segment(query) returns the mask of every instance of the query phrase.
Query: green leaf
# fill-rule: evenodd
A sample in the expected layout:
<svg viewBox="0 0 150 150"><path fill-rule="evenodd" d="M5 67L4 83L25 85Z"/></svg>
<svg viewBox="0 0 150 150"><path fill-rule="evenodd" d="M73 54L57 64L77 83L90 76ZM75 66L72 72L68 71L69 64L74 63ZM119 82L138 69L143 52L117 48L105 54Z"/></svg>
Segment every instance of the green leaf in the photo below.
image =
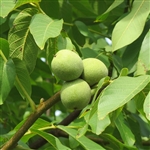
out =
<svg viewBox="0 0 150 150"><path fill-rule="evenodd" d="M82 35L78 29L77 26L73 26L72 29L72 31L73 37L75 41L78 45L83 46L85 43L85 36Z"/></svg>
<svg viewBox="0 0 150 150"><path fill-rule="evenodd" d="M22 60L15 58L13 59L16 69L16 73L21 85L19 85L16 81L15 84L18 90L22 96L24 95L24 91L21 90L23 89L19 87L22 86L28 94L30 97L31 93L31 86L29 73L25 65L24 61L20 61Z"/></svg>
<svg viewBox="0 0 150 150"><path fill-rule="evenodd" d="M16 8L28 3L37 3L42 1L40 0L17 0L16 4L14 8L15 10Z"/></svg>
<svg viewBox="0 0 150 150"><path fill-rule="evenodd" d="M94 10L90 4L91 3L87 0L75 0L77 1L73 0L71 0L68 2L72 4L72 7L74 10L78 15L79 16L87 16L85 17L89 16L87 17L96 16L95 12L94 14Z"/></svg>
<svg viewBox="0 0 150 150"><path fill-rule="evenodd" d="M134 118L135 119L136 119L140 126L141 139L143 137L147 137L147 139L149 139L150 127L150 125L148 124L150 124L148 120L147 120L143 117L140 115L136 114L132 114L132 115Z"/></svg>
<svg viewBox="0 0 150 150"><path fill-rule="evenodd" d="M15 150L32 150L32 149L21 146L23 145L18 145L14 148L12 149Z"/></svg>
<svg viewBox="0 0 150 150"><path fill-rule="evenodd" d="M7 60L9 56L9 44L7 40L2 38L0 38L0 49L3 53L5 56Z"/></svg>
<svg viewBox="0 0 150 150"><path fill-rule="evenodd" d="M117 128L118 129L121 136L123 140L123 141L126 145L133 146L135 142L135 138L132 132L128 123L124 118L123 114L121 112L115 121L115 124Z"/></svg>
<svg viewBox="0 0 150 150"><path fill-rule="evenodd" d="M74 149L79 146L79 144L75 139L70 136L69 137L69 144L70 148Z"/></svg>
<svg viewBox="0 0 150 150"><path fill-rule="evenodd" d="M9 32L8 41L10 45L10 57L14 58L18 58L24 61L30 73L31 72L32 72L35 66L37 55L39 49L34 40L29 30L29 25L33 15L37 13L37 11L36 9L32 9L28 8L19 13L19 14L16 18L13 23L13 25Z"/></svg>
<svg viewBox="0 0 150 150"><path fill-rule="evenodd" d="M63 3L61 9L62 17L64 21L64 22L71 23L72 23L72 19L73 15L72 17L73 13L72 9L71 4L66 1L63 1ZM68 26L65 27L68 28ZM68 16L68 14L69 14L69 15Z"/></svg>
<svg viewBox="0 0 150 150"><path fill-rule="evenodd" d="M123 68L122 60L118 55L114 55L113 53L112 58L113 64L115 68L116 68L119 73L120 73L122 68Z"/></svg>
<svg viewBox="0 0 150 150"><path fill-rule="evenodd" d="M2 105L4 101L7 97L14 84L15 79L16 75L15 66L12 60L13 59L9 59L6 63L0 55L0 105Z"/></svg>
<svg viewBox="0 0 150 150"><path fill-rule="evenodd" d="M6 22L6 18L2 18L0 15L0 25L4 24Z"/></svg>
<svg viewBox="0 0 150 150"><path fill-rule="evenodd" d="M136 119L135 120L133 116L129 116L126 118L130 126L130 128L133 134L134 134L135 140L135 145L137 146L138 145L142 145L142 137L141 139L142 136L141 135L140 126L137 120Z"/></svg>
<svg viewBox="0 0 150 150"><path fill-rule="evenodd" d="M57 37L60 33L62 29L63 22L62 18L61 20L54 20L47 16L43 14L37 14L35 15L34 15L31 22L30 27L29 27L32 34L35 40L35 41L40 48L43 49L46 41L49 39L47 38L53 38Z"/></svg>
<svg viewBox="0 0 150 150"><path fill-rule="evenodd" d="M48 129L53 128L51 123L47 121L40 118L39 117L33 125L32 125L30 129L39 130L44 130ZM36 133L29 131L27 131L23 137L22 136L21 141L25 142L24 143L28 142L28 140L36 134ZM23 121L19 123L20 124L15 127L15 131L16 131L24 124L25 120L23 120Z"/></svg>
<svg viewBox="0 0 150 150"><path fill-rule="evenodd" d="M145 113L148 120L150 121L150 91L146 97L146 99L145 99L143 108Z"/></svg>
<svg viewBox="0 0 150 150"><path fill-rule="evenodd" d="M108 17L110 11L117 7L119 5L125 1L123 0L115 0L105 12L101 15L96 18L96 22L100 22L104 20Z"/></svg>
<svg viewBox="0 0 150 150"><path fill-rule="evenodd" d="M31 130L33 127L33 129L40 130L44 130L48 129L53 128L51 125L51 123L40 118L38 118L35 123L31 126ZM29 130L30 131L27 131L23 137L22 136L21 141L25 143L28 142L29 139L35 135L35 133L34 133ZM10 136L13 136L16 132L17 130L21 128L24 123L25 123L27 118L24 119L18 124L16 126L11 132L6 135L10 134Z"/></svg>
<svg viewBox="0 0 150 150"><path fill-rule="evenodd" d="M108 77L108 76L100 80L96 87L93 87L91 91L92 93L92 91L94 92L93 95L94 93L92 100L91 105L88 106L88 110L90 107L90 109L88 112L86 106L85 109L84 108L80 116L81 117L85 116L87 114L88 114L87 116L88 117L85 117L86 122L88 123L90 119L95 113L96 111L97 113L98 103L98 97L100 97L100 96L99 92L103 90L109 83L110 77ZM88 113L90 112L90 115Z"/></svg>
<svg viewBox="0 0 150 150"><path fill-rule="evenodd" d="M55 150L72 150L68 147L63 145L59 140L59 139L54 136L50 134L39 130L33 129L31 129L31 132L35 133L39 135L49 142L52 146L54 149Z"/></svg>
<svg viewBox="0 0 150 150"><path fill-rule="evenodd" d="M117 23L113 31L112 38L112 51L115 51L131 43L137 39L140 35L142 32L147 18L150 12L149 6L149 2L148 0L144 0L138 1L140 0L136 0L133 2L133 6L131 12L125 17ZM136 29L136 33L135 31Z"/></svg>
<svg viewBox="0 0 150 150"><path fill-rule="evenodd" d="M108 76L100 80L95 90L94 89L95 94L94 94L90 107L91 107L90 112L90 113L89 117L84 118L86 119L86 122L89 122L90 118L95 114L96 111L97 113L98 105L98 100L101 94L99 94L100 90L102 94L102 90L108 85L109 85L110 76L109 78ZM84 114L88 113L85 109L85 113L83 110L83 114L82 112L81 116L84 116Z"/></svg>
<svg viewBox="0 0 150 150"><path fill-rule="evenodd" d="M87 47L85 48L81 48L81 51L83 58L88 58L93 57L91 58L96 58L98 55L96 52L91 49Z"/></svg>
<svg viewBox="0 0 150 150"><path fill-rule="evenodd" d="M92 114L92 117L90 118L89 125L91 126L92 132L98 135L102 133L109 124L111 123L109 118L107 115L104 119L100 120L99 119L96 111L93 116Z"/></svg>
<svg viewBox="0 0 150 150"><path fill-rule="evenodd" d="M135 106L137 111L141 114L146 117L144 112L143 109L143 105L146 97L143 89L142 91L137 94L134 98L134 103L135 101L134 106Z"/></svg>
<svg viewBox="0 0 150 150"><path fill-rule="evenodd" d="M59 11L58 10L60 9L58 0L53 1L55 0L43 0L39 3L41 8L49 17L50 17L54 19L58 19L59 17Z"/></svg>
<svg viewBox="0 0 150 150"><path fill-rule="evenodd" d="M133 69L131 68L135 68L134 67L137 62L138 58L141 48L142 43L145 37L149 30L150 23L150 19L147 23L146 21L145 27L142 33L139 38L129 45L127 46L122 56L122 60L123 66L124 67L128 68L129 72L130 73L134 71L132 71Z"/></svg>
<svg viewBox="0 0 150 150"><path fill-rule="evenodd" d="M15 5L15 2L12 0L0 0L0 10L1 8L0 12L0 16L4 18L12 11Z"/></svg>
<svg viewBox="0 0 150 150"><path fill-rule="evenodd" d="M48 63L50 68L51 68L51 62L54 56L57 52L58 51L59 43L61 43L61 47L64 43L61 39L61 42L59 39L61 38L58 38L62 36L61 35L55 38L52 38L48 39L47 44L45 50L46 48L46 59Z"/></svg>
<svg viewBox="0 0 150 150"><path fill-rule="evenodd" d="M111 5L103 14L105 14L109 12L118 6L125 1L123 0L115 0Z"/></svg>
<svg viewBox="0 0 150 150"><path fill-rule="evenodd" d="M77 134L77 131L74 129L68 128L70 127L60 126L61 125L57 126L58 128L62 130L68 134L77 141L79 142L82 147L86 150L90 150L94 148L100 150L105 150L105 149L96 143L87 138L88 137L83 136L79 138L76 138Z"/></svg>
<svg viewBox="0 0 150 150"><path fill-rule="evenodd" d="M78 129L77 135L76 138L78 138L82 136L87 132L88 128L88 124L84 124L84 126Z"/></svg>
<svg viewBox="0 0 150 150"><path fill-rule="evenodd" d="M132 99L135 95L139 93L149 82L150 79L148 75L143 75L145 76L133 77L128 77L124 76L120 77L112 82L109 86L107 86L100 97L98 107L98 113L99 119L103 119L106 116L111 112L122 106Z"/></svg>
<svg viewBox="0 0 150 150"><path fill-rule="evenodd" d="M88 37L92 39L94 42L95 39L93 35L88 29L88 28L83 22L79 21L75 21L75 23L74 23L77 27L80 33L86 37Z"/></svg>
<svg viewBox="0 0 150 150"><path fill-rule="evenodd" d="M112 135L107 133L103 133L101 136L102 138L106 140L110 143L109 147L114 150L136 150L138 149L133 147L127 146L121 142L116 138Z"/></svg>
<svg viewBox="0 0 150 150"><path fill-rule="evenodd" d="M136 76L146 74L148 74L148 71L150 71L150 58L149 60L150 56L150 48L149 50L150 46L149 48L150 36L150 29L145 37L143 42L141 48L137 64L137 69L135 73Z"/></svg>
<svg viewBox="0 0 150 150"><path fill-rule="evenodd" d="M128 68L123 68L121 71L119 76L127 76L128 74Z"/></svg>
<svg viewBox="0 0 150 150"><path fill-rule="evenodd" d="M66 36L67 37L63 37L62 35L59 35L57 39L57 42L58 50L64 49L68 49L73 50L74 48L73 44L72 43L70 38Z"/></svg>

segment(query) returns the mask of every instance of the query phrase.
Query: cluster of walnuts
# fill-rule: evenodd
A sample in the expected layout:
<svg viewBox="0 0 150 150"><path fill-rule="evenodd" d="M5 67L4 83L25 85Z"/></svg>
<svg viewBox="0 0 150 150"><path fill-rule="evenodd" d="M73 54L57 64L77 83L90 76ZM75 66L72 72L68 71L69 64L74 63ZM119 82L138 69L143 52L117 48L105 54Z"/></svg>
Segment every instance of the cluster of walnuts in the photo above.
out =
<svg viewBox="0 0 150 150"><path fill-rule="evenodd" d="M95 58L87 58L82 60L79 55L75 52L71 50L70 50L65 49L58 51L54 57L51 63L51 68L53 73L60 79L65 81L63 85L62 86L60 94L61 100L64 106L69 109L83 109L89 102L91 98L91 87L99 82L99 80L108 75L108 70L104 63L101 61Z"/></svg>

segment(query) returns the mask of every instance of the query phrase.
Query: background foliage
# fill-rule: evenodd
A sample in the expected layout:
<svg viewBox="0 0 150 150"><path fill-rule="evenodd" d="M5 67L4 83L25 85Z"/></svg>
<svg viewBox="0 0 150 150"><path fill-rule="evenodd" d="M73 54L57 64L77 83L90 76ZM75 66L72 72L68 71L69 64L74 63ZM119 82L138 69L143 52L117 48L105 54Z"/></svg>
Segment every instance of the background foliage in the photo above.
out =
<svg viewBox="0 0 150 150"><path fill-rule="evenodd" d="M50 149L65 150L74 149L72 150L92 149L97 150L106 149L110 150L114 149L121 150L144 150L149 149L150 145L150 80L150 33L149 29L150 25L150 0L144 0L72 0L0 0L0 92L0 147L3 149L33 149L46 150ZM63 82L57 78L52 74L50 65L53 57L56 52L62 49L75 49L82 59L92 57L102 60L109 70L109 77L103 78L94 89L95 93L90 104L82 110L78 110L74 111L65 109L56 93L59 93ZM54 103L50 104L51 108L42 109L43 102L50 98L54 99ZM21 135L19 129L29 124L27 130ZM11 138L15 137L15 133L18 133L18 140L14 139L12 148L10 145ZM34 117L37 113L39 116ZM4 147L8 144L8 148Z"/></svg>

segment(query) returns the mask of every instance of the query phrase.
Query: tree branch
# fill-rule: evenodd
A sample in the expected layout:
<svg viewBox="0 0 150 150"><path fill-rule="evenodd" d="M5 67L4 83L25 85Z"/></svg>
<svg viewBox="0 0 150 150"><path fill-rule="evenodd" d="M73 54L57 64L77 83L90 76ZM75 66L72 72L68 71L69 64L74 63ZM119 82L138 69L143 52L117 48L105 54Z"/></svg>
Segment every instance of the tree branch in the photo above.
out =
<svg viewBox="0 0 150 150"><path fill-rule="evenodd" d="M60 92L57 92L57 93L47 100L43 102L40 103L35 112L34 112L29 116L25 122L9 141L5 143L1 150L9 150L14 148L17 144L17 143L21 138L34 123L44 112L55 104L60 100Z"/></svg>
<svg viewBox="0 0 150 150"><path fill-rule="evenodd" d="M82 110L76 110L71 113L58 124L59 125L63 125L67 126L68 125L74 120L78 117L81 111ZM33 143L31 143L29 147L33 149L37 149L41 147L48 142L44 139L43 138L39 138L38 140ZM61 130L57 129L53 129L49 131L49 133L55 135L53 136L59 137L59 135L65 136L69 136L63 132L63 134Z"/></svg>

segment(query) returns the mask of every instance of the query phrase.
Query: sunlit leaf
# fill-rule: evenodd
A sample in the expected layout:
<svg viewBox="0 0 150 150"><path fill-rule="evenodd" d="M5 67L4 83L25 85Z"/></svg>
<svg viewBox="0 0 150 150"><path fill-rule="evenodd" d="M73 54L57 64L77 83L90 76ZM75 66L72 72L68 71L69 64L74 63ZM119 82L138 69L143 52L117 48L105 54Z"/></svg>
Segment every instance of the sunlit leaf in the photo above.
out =
<svg viewBox="0 0 150 150"><path fill-rule="evenodd" d="M100 121L96 112L91 118L89 122L90 127L91 125L92 132L98 135L102 133L109 124L111 123L109 117L107 116L103 119L101 120Z"/></svg>
<svg viewBox="0 0 150 150"><path fill-rule="evenodd" d="M133 67L137 64L137 62L139 55L141 49L142 43L145 37L149 30L150 23L150 19L148 22L146 22L144 29L142 33L138 39L137 39L126 47L124 52L122 56L122 60L123 66L124 67L128 68L130 74L131 73L136 70L132 70L134 69L132 68L137 69Z"/></svg>
<svg viewBox="0 0 150 150"><path fill-rule="evenodd" d="M47 41L48 38L53 38L57 37L60 33L62 29L63 22L62 18L61 20L54 20L47 16L43 14L35 14L31 22L30 27L29 27L32 34L35 40L35 41L40 48L43 49L46 41Z"/></svg>
<svg viewBox="0 0 150 150"><path fill-rule="evenodd" d="M15 1L11 0L0 0L0 10L1 8L0 12L0 16L4 18L5 17L12 11L15 5Z"/></svg>
<svg viewBox="0 0 150 150"><path fill-rule="evenodd" d="M141 91L149 82L150 79L148 75L144 75L146 76L132 77L128 77L124 76L120 77L119 78L115 80L108 86L106 88L102 94L99 100L98 109L98 113L99 119L102 119L111 112L122 106L132 99L135 95Z"/></svg>
<svg viewBox="0 0 150 150"><path fill-rule="evenodd" d="M150 58L149 60L150 56L150 44L149 46L150 38L150 29L149 31L145 37L143 42L141 48L137 64L137 70L135 74L136 75L148 74L148 71L150 71Z"/></svg>
<svg viewBox="0 0 150 150"><path fill-rule="evenodd" d="M127 76L128 74L128 68L123 68L120 73L120 76Z"/></svg>
<svg viewBox="0 0 150 150"><path fill-rule="evenodd" d="M149 92L144 102L144 107L143 108L145 113L148 120L150 121L150 92Z"/></svg>
<svg viewBox="0 0 150 150"><path fill-rule="evenodd" d="M115 27L113 31L112 38L112 51L115 51L131 43L139 37L142 32L144 28L145 23L148 15L150 12L149 6L149 2L148 0L144 0L138 1L140 0L136 0L133 2L133 6L131 12L125 17L118 22Z"/></svg>

